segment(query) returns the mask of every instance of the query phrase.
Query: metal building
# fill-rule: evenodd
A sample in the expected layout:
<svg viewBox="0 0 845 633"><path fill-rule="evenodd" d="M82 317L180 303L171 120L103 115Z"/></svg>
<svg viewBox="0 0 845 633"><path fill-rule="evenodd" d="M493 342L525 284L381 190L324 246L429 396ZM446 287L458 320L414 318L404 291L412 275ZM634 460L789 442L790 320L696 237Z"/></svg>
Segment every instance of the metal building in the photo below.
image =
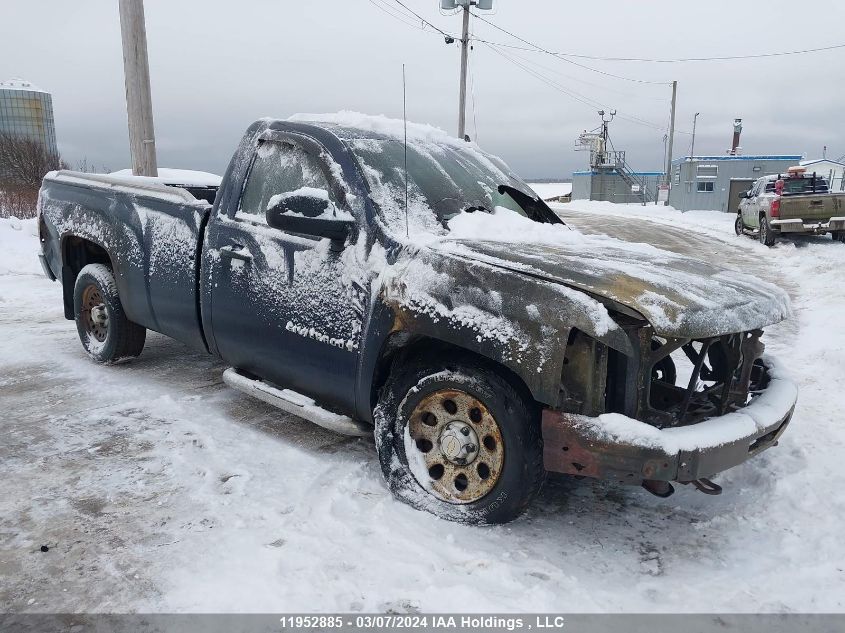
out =
<svg viewBox="0 0 845 633"><path fill-rule="evenodd" d="M616 114L615 109L608 112L601 110L597 112L602 123L597 128L581 133L575 142L575 151L589 151L589 170L574 172L571 199L602 201L617 203L646 203L655 201L658 185L663 175L663 172L641 172L632 170L626 160L626 152L615 149L609 135L609 126Z"/></svg>
<svg viewBox="0 0 845 633"><path fill-rule="evenodd" d="M788 168L797 164L802 160L802 155L719 155L715 156L687 156L672 161L671 183L668 204L681 211L694 210L717 210L725 212L735 212L738 207L740 193L748 190L755 180L765 175L780 173L786 173Z"/></svg>
<svg viewBox="0 0 845 633"><path fill-rule="evenodd" d="M583 171L573 171L571 200L585 200L606 201L616 203L645 203L654 202L657 188L663 177L663 172L649 171L631 171L624 168L624 163L618 167L614 166Z"/></svg>
<svg viewBox="0 0 845 633"><path fill-rule="evenodd" d="M6 133L14 136L33 139L43 144L51 154L58 154L52 105L51 95L23 79L14 79L0 83L0 133Z"/></svg>

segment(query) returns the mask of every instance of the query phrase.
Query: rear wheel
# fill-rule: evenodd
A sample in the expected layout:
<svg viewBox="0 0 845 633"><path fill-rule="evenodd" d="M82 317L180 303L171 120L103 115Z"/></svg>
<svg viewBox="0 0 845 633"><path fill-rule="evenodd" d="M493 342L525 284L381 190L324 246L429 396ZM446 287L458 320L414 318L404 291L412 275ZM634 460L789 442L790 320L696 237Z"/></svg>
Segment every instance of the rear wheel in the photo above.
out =
<svg viewBox="0 0 845 633"><path fill-rule="evenodd" d="M744 231L744 225L741 214L737 214L735 222L735 231L737 236L743 235Z"/></svg>
<svg viewBox="0 0 845 633"><path fill-rule="evenodd" d="M74 288L74 310L78 334L85 350L93 360L103 363L114 363L138 356L141 352L145 343L146 329L128 319L125 314L119 298L113 274L109 267L103 264L89 264L82 268L76 280Z"/></svg>
<svg viewBox="0 0 845 633"><path fill-rule="evenodd" d="M759 239L760 243L770 248L775 242L775 235L766 216L765 215L760 217Z"/></svg>
<svg viewBox="0 0 845 633"><path fill-rule="evenodd" d="M539 412L518 393L510 383L487 366L469 360L436 370L431 363L417 361L395 368L382 392L376 411L376 442L383 473L390 489L397 498L418 509L425 510L447 519L467 523L504 523L519 516L537 494L544 480Z"/></svg>

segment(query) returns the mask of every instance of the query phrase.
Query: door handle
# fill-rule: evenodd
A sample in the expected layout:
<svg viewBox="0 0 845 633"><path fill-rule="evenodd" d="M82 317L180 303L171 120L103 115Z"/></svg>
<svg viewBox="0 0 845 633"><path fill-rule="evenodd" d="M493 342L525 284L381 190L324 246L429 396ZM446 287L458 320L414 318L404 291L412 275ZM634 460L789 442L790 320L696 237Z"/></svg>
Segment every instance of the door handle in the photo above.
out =
<svg viewBox="0 0 845 633"><path fill-rule="evenodd" d="M244 246L236 244L225 246L219 248L220 256L232 260L237 260L245 262L248 262L252 260L252 255Z"/></svg>

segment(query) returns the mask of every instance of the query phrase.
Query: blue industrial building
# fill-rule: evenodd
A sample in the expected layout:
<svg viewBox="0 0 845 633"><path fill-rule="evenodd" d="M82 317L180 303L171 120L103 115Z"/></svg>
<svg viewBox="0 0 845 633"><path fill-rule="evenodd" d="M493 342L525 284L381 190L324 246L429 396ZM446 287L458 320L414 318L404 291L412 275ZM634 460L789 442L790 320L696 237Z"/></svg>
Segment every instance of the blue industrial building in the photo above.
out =
<svg viewBox="0 0 845 633"><path fill-rule="evenodd" d="M688 156L674 160L672 164L669 200L670 205L681 211L694 210L716 210L726 212L735 212L738 207L740 193L748 190L756 179L768 174L785 173L789 167L797 165L802 159L802 155L736 155Z"/></svg>

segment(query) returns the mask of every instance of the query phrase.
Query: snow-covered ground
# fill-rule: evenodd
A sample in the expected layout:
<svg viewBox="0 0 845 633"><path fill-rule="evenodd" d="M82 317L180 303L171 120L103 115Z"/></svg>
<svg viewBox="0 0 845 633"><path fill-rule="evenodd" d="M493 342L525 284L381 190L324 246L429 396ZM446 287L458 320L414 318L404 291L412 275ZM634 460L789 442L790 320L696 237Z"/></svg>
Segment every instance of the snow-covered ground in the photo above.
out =
<svg viewBox="0 0 845 633"><path fill-rule="evenodd" d="M528 184L542 199L547 200L571 194L573 185L572 182L537 182Z"/></svg>
<svg viewBox="0 0 845 633"><path fill-rule="evenodd" d="M734 612L843 611L845 591L845 482L841 384L845 384L845 286L838 281L845 264L845 247L826 238L795 239L768 250L749 238L733 236L733 216L711 212L679 214L672 209L577 202L554 207L568 222L586 232L608 234L692 254L778 282L792 295L795 318L766 331L767 350L786 361L801 389L794 420L778 447L717 478L726 493L710 498L684 486L664 501L637 489L586 480L554 479L524 518L507 526L482 528L454 525L395 502L382 482L372 440L338 437L226 388L220 380L223 364L163 337L151 335L141 357L127 366L99 367L85 359L72 322L63 320L60 287L40 275L34 223L0 220L0 572L0 611L200 611L527 611Z"/></svg>

